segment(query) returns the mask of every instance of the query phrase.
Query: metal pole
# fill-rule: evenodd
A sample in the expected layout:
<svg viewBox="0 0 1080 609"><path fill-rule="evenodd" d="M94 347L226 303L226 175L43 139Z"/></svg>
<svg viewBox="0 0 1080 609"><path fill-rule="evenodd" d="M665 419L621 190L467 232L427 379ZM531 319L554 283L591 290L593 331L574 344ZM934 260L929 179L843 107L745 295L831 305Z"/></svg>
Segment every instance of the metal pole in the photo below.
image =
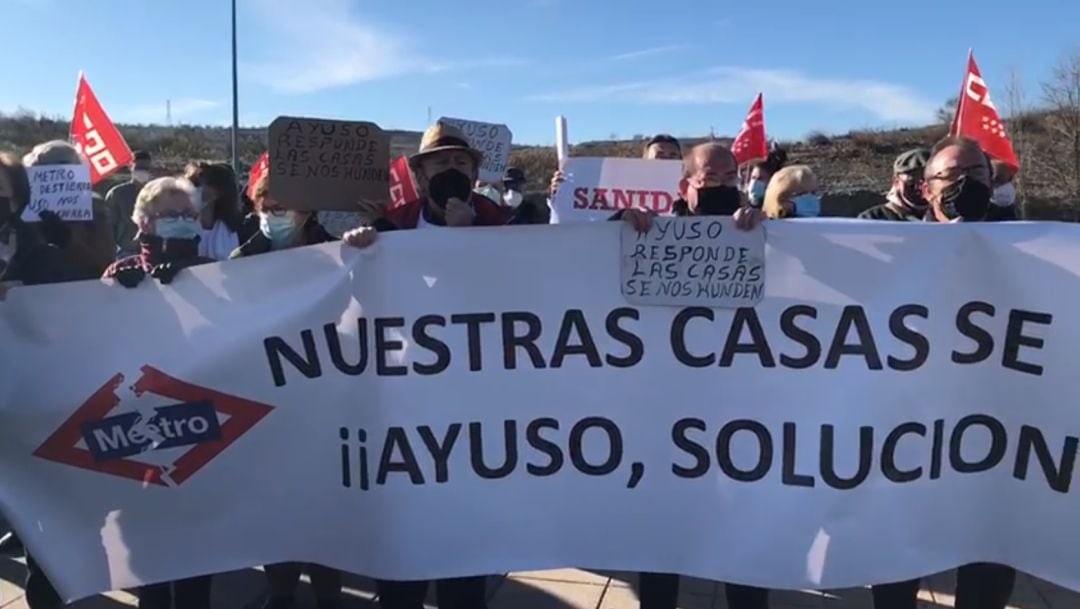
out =
<svg viewBox="0 0 1080 609"><path fill-rule="evenodd" d="M232 91L233 121L231 135L231 150L232 164L234 171L239 172L238 145L237 146L239 125L238 122L238 85L237 62L237 31L236 8L236 0L232 0L231 6L232 10Z"/></svg>

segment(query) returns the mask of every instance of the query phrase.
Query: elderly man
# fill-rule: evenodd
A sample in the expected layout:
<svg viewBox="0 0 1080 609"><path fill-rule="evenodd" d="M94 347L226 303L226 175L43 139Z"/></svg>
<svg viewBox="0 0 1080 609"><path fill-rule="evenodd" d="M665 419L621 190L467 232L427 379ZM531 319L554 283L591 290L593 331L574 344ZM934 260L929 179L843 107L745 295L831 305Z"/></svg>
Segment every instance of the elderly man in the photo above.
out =
<svg viewBox="0 0 1080 609"><path fill-rule="evenodd" d="M93 220L84 222L64 222L55 217L40 223L38 227L45 239L62 250L70 264L79 271L80 279L90 279L99 277L104 269L115 260L116 249L112 233L111 215L103 199L95 193L93 199ZM27 168L37 166L86 164L86 160L71 144L60 140L54 140L37 146L23 158L23 163Z"/></svg>
<svg viewBox="0 0 1080 609"><path fill-rule="evenodd" d="M707 142L694 147L684 160L683 176L678 186L680 198L673 203L673 213L678 216L699 215L734 215L738 227L747 230L756 227L764 217L761 210L747 206L748 200L739 189L738 164L733 154L728 148L717 142ZM618 211L613 218L630 222L639 230L647 230L651 225L652 214L635 208Z"/></svg>
<svg viewBox="0 0 1080 609"><path fill-rule="evenodd" d="M730 149L717 142L708 142L694 147L684 160L683 176L679 184L680 198L672 205L676 216L710 216L725 215L734 216L738 227L747 231L758 225L763 217L762 210L748 206L748 200L739 188L738 163ZM678 601L679 579L678 574L656 573L640 573L639 578L639 595L641 609L675 609ZM750 586L728 584L724 588L729 609L768 609L768 590ZM638 230L647 230L651 227L652 213L640 210L629 209L616 212L612 219L628 221Z"/></svg>
<svg viewBox="0 0 1080 609"><path fill-rule="evenodd" d="M930 150L922 148L907 151L898 156L893 165L893 179L892 186L886 197L888 202L867 209L858 215L859 219L898 221L922 221L927 208L927 203L922 191L923 173L930 156Z"/></svg>
<svg viewBox="0 0 1080 609"><path fill-rule="evenodd" d="M994 221L990 214L992 192L990 159L974 141L964 138L947 138L936 145L924 171L923 195L930 205L924 220L943 223ZM975 563L958 567L955 606L959 609L1003 609L1007 606L1015 581L1016 571L1010 567L988 563ZM919 586L919 579L872 586L874 609L916 609Z"/></svg>
<svg viewBox="0 0 1080 609"><path fill-rule="evenodd" d="M375 241L377 231L417 229L439 229L474 226L496 226L527 222L511 208L497 205L485 197L473 194L472 185L476 182L483 155L470 147L464 133L452 125L437 124L424 132L419 151L408 159L420 194L419 200L386 211L384 217L370 220L371 225L349 231L342 237L346 243L355 247L366 247ZM440 580L436 582L438 606L442 609L486 609L486 576ZM378 585L381 606L387 609L423 609L429 581L393 581L379 580Z"/></svg>
<svg viewBox="0 0 1080 609"><path fill-rule="evenodd" d="M130 219L132 215L137 195L142 188L151 178L151 155L145 151L135 151L134 156L134 162L131 168L131 179L109 190L105 198L105 203L109 210L111 218L113 238L119 255L131 255L139 252L139 247L135 240L137 232L137 227Z"/></svg>

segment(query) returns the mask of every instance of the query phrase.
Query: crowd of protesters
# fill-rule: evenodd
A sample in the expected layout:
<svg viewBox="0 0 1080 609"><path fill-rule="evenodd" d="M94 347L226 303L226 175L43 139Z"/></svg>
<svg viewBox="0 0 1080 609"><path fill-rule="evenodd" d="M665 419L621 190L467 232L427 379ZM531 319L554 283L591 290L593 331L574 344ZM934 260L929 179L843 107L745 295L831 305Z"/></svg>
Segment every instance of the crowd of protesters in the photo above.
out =
<svg viewBox="0 0 1080 609"><path fill-rule="evenodd" d="M31 194L25 166L85 163L73 146L57 141L41 144L21 159L0 154L0 299L10 287L109 277L123 290L149 280L168 284L187 267L335 240L321 224L317 213L296 210L273 192L265 175L253 185L250 209L245 209L236 174L229 165L201 162L189 164L182 176L152 178L152 158L139 152L131 168L131 180L94 199L92 222L65 222L47 211L33 224L21 220ZM477 182L482 156L456 127L440 124L425 132L418 152L409 159L421 199L376 213L342 236L345 243L360 248L370 246L384 231L545 223L548 211L523 201L524 172L510 167L501 185ZM732 215L740 229L752 229L764 220L820 216L823 186L810 165L789 165L782 149L740 168L729 148L710 141L685 152L673 136L659 135L646 142L645 159L682 159L684 168L673 213L677 215ZM971 140L950 137L929 148L909 151L897 157L885 202L860 214L862 219L946 223L1015 220L1012 168L992 160ZM343 574L323 566L287 563L265 566L268 593L265 608L292 608L301 573L310 575L320 609L340 606ZM962 609L1005 609L1016 573L1001 565L975 564L959 568L956 606ZM210 606L212 575L141 588L138 605L147 609L205 609ZM487 606L485 576L435 581L437 603L444 609L482 609ZM675 609L678 597L678 574L641 573L640 596L642 609ZM430 581L378 581L380 604L389 609L422 609ZM873 586L874 609L916 609L919 580ZM32 558L28 557L27 601L32 609L49 609L63 604ZM728 584L725 591L730 609L763 609L769 606L768 589ZM652 214L630 208L615 214L611 220L629 222L639 230L649 230ZM550 183L552 196L565 178L557 172ZM10 532L3 540L8 549L18 546L18 539Z"/></svg>

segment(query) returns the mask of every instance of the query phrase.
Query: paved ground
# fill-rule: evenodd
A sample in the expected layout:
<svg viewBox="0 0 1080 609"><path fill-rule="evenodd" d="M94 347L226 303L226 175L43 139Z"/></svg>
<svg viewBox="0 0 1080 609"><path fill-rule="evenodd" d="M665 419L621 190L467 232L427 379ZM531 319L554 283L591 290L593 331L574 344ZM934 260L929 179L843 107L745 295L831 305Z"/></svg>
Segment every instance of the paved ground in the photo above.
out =
<svg viewBox="0 0 1080 609"><path fill-rule="evenodd" d="M602 573L571 569L515 573L491 578L489 589L490 609L637 609L636 577L625 573ZM871 609L871 597L866 589L823 592L774 592L772 598L772 609ZM263 589L262 573L255 569L221 575L214 581L214 609L258 609ZM1011 605L1014 609L1080 609L1080 595L1029 577L1020 576ZM684 578L681 589L680 608L685 609L727 609L722 586L713 582ZM26 609L21 590L15 583L23 581L24 569L21 561L0 557L0 609ZM949 573L924 580L920 609L950 608L954 606L952 594L953 582ZM358 609L377 606L373 582L363 578L351 578L346 581L347 609ZM122 592L83 601L71 606L76 609L122 609L135 606L134 597ZM313 607L313 600L304 583L301 593L301 607Z"/></svg>

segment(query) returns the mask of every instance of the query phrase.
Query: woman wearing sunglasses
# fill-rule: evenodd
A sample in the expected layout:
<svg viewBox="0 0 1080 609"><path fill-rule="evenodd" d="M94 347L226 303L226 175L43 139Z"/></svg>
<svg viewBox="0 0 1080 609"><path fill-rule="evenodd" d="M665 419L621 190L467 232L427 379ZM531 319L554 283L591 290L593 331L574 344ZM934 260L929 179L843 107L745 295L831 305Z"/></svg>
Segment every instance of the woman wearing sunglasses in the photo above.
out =
<svg viewBox="0 0 1080 609"><path fill-rule="evenodd" d="M103 274L103 278L113 278L124 287L135 288L148 274L165 284L170 283L177 273L184 268L214 261L199 255L199 238L201 227L198 221L199 213L192 198L196 190L186 179L163 177L148 182L139 193L133 211L132 220L138 228L136 239L140 249L139 253L122 259L109 266Z"/></svg>

